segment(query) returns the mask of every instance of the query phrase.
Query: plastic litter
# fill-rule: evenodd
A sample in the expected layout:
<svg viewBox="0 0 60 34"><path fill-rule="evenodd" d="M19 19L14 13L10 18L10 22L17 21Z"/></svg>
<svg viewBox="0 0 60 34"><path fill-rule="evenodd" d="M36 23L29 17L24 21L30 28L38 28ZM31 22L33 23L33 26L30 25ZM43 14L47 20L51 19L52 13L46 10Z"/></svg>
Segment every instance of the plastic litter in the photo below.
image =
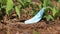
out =
<svg viewBox="0 0 60 34"><path fill-rule="evenodd" d="M24 23L27 24L31 24L39 22L42 18L44 11L45 8L42 8L34 17L30 19L25 21Z"/></svg>

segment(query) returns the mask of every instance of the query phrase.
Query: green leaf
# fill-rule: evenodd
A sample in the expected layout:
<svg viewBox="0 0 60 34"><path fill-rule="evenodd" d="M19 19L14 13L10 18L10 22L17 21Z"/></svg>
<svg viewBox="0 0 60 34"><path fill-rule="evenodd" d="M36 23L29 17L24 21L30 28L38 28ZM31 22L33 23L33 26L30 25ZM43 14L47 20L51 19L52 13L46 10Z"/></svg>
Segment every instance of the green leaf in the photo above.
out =
<svg viewBox="0 0 60 34"><path fill-rule="evenodd" d="M35 9L32 11L34 11L32 15L33 16L34 16L39 12Z"/></svg>
<svg viewBox="0 0 60 34"><path fill-rule="evenodd" d="M6 14L9 15L11 11L10 11L13 7L13 1L11 0L7 0L6 9Z"/></svg>
<svg viewBox="0 0 60 34"><path fill-rule="evenodd" d="M19 6L15 6L15 9L18 16L20 19L20 11L18 7Z"/></svg>
<svg viewBox="0 0 60 34"><path fill-rule="evenodd" d="M44 0L39 0L43 3Z"/></svg>
<svg viewBox="0 0 60 34"><path fill-rule="evenodd" d="M24 0L24 2L26 2L30 3L32 1L30 0Z"/></svg>
<svg viewBox="0 0 60 34"><path fill-rule="evenodd" d="M22 0L16 0L21 4L24 8L24 2L23 4Z"/></svg>
<svg viewBox="0 0 60 34"><path fill-rule="evenodd" d="M0 4L2 1L3 0L0 0Z"/></svg>
<svg viewBox="0 0 60 34"><path fill-rule="evenodd" d="M59 11L54 7L52 10L53 16L55 16L55 14Z"/></svg>
<svg viewBox="0 0 60 34"><path fill-rule="evenodd" d="M5 6L7 1L8 0L2 0L1 4L2 2Z"/></svg>
<svg viewBox="0 0 60 34"><path fill-rule="evenodd" d="M42 4L38 4L38 8L41 9L42 8Z"/></svg>
<svg viewBox="0 0 60 34"><path fill-rule="evenodd" d="M47 1L49 0L44 0L44 2L43 6L46 7L47 5Z"/></svg>
<svg viewBox="0 0 60 34"><path fill-rule="evenodd" d="M44 0L43 6L46 7L50 4L51 4L51 1L49 0Z"/></svg>
<svg viewBox="0 0 60 34"><path fill-rule="evenodd" d="M24 0L24 6L26 7L30 6L30 4L31 0Z"/></svg>
<svg viewBox="0 0 60 34"><path fill-rule="evenodd" d="M57 1L60 3L60 0Z"/></svg>
<svg viewBox="0 0 60 34"><path fill-rule="evenodd" d="M58 19L56 18L60 16L60 12L57 12L54 17L54 19Z"/></svg>
<svg viewBox="0 0 60 34"><path fill-rule="evenodd" d="M48 22L51 18L52 19L54 18L50 15L46 15L43 17L47 19Z"/></svg>

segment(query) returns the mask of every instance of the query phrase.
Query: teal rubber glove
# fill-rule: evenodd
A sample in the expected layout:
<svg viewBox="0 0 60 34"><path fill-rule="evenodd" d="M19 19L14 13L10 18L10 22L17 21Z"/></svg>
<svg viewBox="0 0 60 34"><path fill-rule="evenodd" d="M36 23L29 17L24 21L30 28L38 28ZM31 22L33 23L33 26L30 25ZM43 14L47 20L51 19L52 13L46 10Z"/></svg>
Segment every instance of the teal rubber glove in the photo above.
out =
<svg viewBox="0 0 60 34"><path fill-rule="evenodd" d="M26 24L30 24L39 22L42 18L44 11L45 8L42 8L34 17L30 19L25 21L24 23Z"/></svg>

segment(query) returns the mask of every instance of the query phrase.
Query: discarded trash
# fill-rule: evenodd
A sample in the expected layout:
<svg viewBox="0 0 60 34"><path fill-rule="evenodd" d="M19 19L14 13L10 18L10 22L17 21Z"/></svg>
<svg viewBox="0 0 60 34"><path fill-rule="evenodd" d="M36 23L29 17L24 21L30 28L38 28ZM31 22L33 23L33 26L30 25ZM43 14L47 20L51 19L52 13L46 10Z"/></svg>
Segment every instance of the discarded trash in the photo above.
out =
<svg viewBox="0 0 60 34"><path fill-rule="evenodd" d="M30 24L39 22L42 18L44 11L45 8L42 8L34 17L30 19L25 21L24 23L26 24Z"/></svg>

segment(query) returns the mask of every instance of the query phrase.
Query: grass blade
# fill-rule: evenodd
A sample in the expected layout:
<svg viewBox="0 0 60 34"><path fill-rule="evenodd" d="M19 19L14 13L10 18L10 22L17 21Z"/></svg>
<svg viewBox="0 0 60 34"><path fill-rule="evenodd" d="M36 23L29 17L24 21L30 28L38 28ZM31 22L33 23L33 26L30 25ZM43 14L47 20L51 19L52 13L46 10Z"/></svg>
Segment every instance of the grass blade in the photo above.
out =
<svg viewBox="0 0 60 34"><path fill-rule="evenodd" d="M53 16L55 16L55 14L59 11L54 7L52 10Z"/></svg>
<svg viewBox="0 0 60 34"><path fill-rule="evenodd" d="M44 19L45 17L48 22L51 18L52 19L54 18L50 15L46 15L45 14Z"/></svg>
<svg viewBox="0 0 60 34"><path fill-rule="evenodd" d="M32 1L30 0L24 0L25 4L26 2L30 3Z"/></svg>
<svg viewBox="0 0 60 34"><path fill-rule="evenodd" d="M11 0L7 0L6 10L6 14L9 15L11 11L10 11L13 7L13 1Z"/></svg>
<svg viewBox="0 0 60 34"><path fill-rule="evenodd" d="M23 4L22 0L16 0L21 4L24 8L24 2Z"/></svg>
<svg viewBox="0 0 60 34"><path fill-rule="evenodd" d="M60 0L57 1L60 3Z"/></svg>
<svg viewBox="0 0 60 34"><path fill-rule="evenodd" d="M50 0L44 0L43 6L46 7L51 4Z"/></svg>
<svg viewBox="0 0 60 34"><path fill-rule="evenodd" d="M20 19L20 11L18 7L19 6L15 6L15 9L18 16Z"/></svg>

